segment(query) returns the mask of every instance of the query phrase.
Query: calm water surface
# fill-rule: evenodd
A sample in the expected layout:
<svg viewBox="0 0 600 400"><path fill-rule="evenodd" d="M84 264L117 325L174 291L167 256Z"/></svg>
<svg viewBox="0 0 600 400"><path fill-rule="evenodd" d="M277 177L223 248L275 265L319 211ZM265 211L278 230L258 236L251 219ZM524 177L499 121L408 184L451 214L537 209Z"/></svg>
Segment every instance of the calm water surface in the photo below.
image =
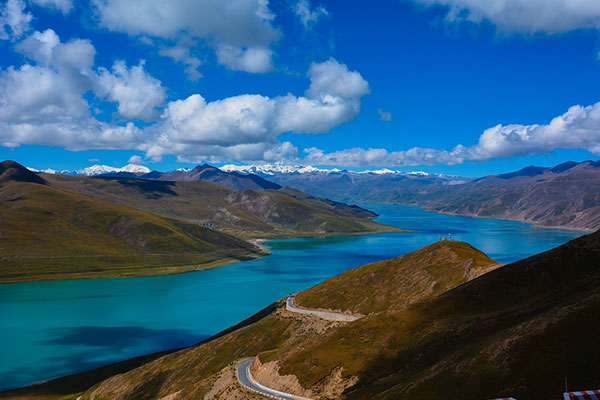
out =
<svg viewBox="0 0 600 400"><path fill-rule="evenodd" d="M0 285L0 390L16 387L88 369L150 352L190 345L236 323L291 292L304 289L350 268L403 254L438 240L439 235L451 233L453 237L471 243L499 262L511 262L554 247L582 234L576 231L540 229L516 222L445 215L424 211L416 207L368 205L370 209L381 215L378 221L417 231L413 232L303 239L276 240L266 243L273 254L260 259L205 271L167 276L24 283Z"/></svg>

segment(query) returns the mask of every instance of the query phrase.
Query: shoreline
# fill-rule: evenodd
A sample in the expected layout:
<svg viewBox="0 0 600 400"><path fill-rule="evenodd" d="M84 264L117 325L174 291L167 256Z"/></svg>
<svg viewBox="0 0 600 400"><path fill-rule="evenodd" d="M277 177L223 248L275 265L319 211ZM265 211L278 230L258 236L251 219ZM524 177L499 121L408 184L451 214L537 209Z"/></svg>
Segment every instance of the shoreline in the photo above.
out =
<svg viewBox="0 0 600 400"><path fill-rule="evenodd" d="M473 214L452 212L439 210L425 206L426 205L403 203L390 203L386 202L378 203L358 203L361 204L386 205L387 206L402 206L417 207L427 211L447 215L466 217L481 219L492 219L518 222L526 224L536 228L545 229L567 230L572 231L577 231L591 233L596 231L598 229L572 227L557 225L544 225L528 220L523 219L498 216L484 216Z"/></svg>
<svg viewBox="0 0 600 400"><path fill-rule="evenodd" d="M338 232L328 233L305 233L285 235L276 235L272 237L245 238L239 237L255 246L261 251L254 253L249 253L239 257L227 257L215 260L202 264L192 264L168 267L170 266L157 267L153 270L135 271L121 273L117 272L113 274L109 272L71 274L71 276L44 277L39 279L27 279L5 280L0 281L0 285L40 282L69 281L88 279L101 279L143 277L162 276L189 273L218 268L242 262L251 261L272 254L263 243L273 240L285 239L308 238L315 238L333 236L353 236L392 232L411 232L411 230L399 228L389 225L389 229L376 229L365 232L358 232L342 233ZM96 255L95 257L105 257L108 255Z"/></svg>

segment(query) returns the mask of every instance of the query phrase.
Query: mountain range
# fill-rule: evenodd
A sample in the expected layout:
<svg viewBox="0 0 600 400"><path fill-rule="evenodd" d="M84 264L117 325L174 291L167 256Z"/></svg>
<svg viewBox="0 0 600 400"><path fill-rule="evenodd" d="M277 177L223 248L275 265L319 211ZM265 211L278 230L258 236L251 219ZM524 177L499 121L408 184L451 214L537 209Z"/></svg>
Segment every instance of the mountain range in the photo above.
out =
<svg viewBox="0 0 600 400"><path fill-rule="evenodd" d="M472 179L434 174L385 170L360 172L313 169L284 169L237 168L256 172L280 185L294 187L311 194L341 201L362 203L377 202L381 203L417 205L435 211L469 216L502 218L522 221L540 226L593 230L600 229L600 161L573 162L569 161L553 167L530 166L514 172Z"/></svg>
<svg viewBox="0 0 600 400"><path fill-rule="evenodd" d="M274 303L247 320L195 346L166 354L153 355L0 395L2 399L22 399L79 398L83 400L192 399L201 398L213 400L256 399L261 398L238 385L235 370L237 360L253 357L252 373L257 381L270 388L314 399L370 400L375 399L484 399L491 398L546 399L561 398L566 376L571 388L586 389L600 387L596 366L600 360L600 344L597 339L600 323L600 232L578 238L557 248L508 265L499 265L478 250L464 242L440 241L406 255L349 270L297 295L296 305L307 308L351 313L362 318L349 322L332 322L310 315L294 313L286 309L284 299Z"/></svg>
<svg viewBox="0 0 600 400"><path fill-rule="evenodd" d="M205 180L175 182L104 175L93 177L33 172L13 161L0 162L0 282L174 273L195 270L258 257L267 253L246 240L252 239L337 234L353 234L397 230L396 228L372 221L376 214L359 207L317 198L295 190L266 189L259 185L280 187L258 179L259 184L247 176L232 176L212 168L205 168L200 172L221 181L223 173L232 185L241 185L241 181L257 186L259 190L236 190Z"/></svg>

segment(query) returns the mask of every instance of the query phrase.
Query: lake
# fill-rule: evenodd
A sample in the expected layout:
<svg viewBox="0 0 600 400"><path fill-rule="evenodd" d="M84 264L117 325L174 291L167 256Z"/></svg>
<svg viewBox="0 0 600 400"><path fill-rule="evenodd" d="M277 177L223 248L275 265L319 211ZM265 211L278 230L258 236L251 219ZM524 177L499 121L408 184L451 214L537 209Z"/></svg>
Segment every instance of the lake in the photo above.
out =
<svg viewBox="0 0 600 400"><path fill-rule="evenodd" d="M366 235L276 240L266 243L272 255L260 259L199 272L153 277L99 279L7 284L0 285L0 391L96 367L151 352L191 345L244 319L289 293L307 288L345 270L371 262L401 255L436 241L443 235L469 242L499 262L508 263L550 249L582 234L577 231L536 228L517 222L445 215L405 206L365 205L380 215L378 221L416 231Z"/></svg>

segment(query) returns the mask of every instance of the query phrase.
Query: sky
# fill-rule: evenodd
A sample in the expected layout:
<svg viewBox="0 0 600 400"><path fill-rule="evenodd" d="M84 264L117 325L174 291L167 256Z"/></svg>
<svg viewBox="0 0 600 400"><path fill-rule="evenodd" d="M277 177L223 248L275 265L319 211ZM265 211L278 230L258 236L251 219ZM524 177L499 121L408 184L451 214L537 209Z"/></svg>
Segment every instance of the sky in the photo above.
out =
<svg viewBox="0 0 600 400"><path fill-rule="evenodd" d="M206 162L216 165L277 163L360 170L384 167L406 171L417 170L475 177L514 170L530 165L552 166L568 160L599 159L600 144L600 3L596 0L278 0L137 0L3 0L0 4L0 159L12 159L35 169L75 170L94 164L117 166L133 163L164 171Z"/></svg>

